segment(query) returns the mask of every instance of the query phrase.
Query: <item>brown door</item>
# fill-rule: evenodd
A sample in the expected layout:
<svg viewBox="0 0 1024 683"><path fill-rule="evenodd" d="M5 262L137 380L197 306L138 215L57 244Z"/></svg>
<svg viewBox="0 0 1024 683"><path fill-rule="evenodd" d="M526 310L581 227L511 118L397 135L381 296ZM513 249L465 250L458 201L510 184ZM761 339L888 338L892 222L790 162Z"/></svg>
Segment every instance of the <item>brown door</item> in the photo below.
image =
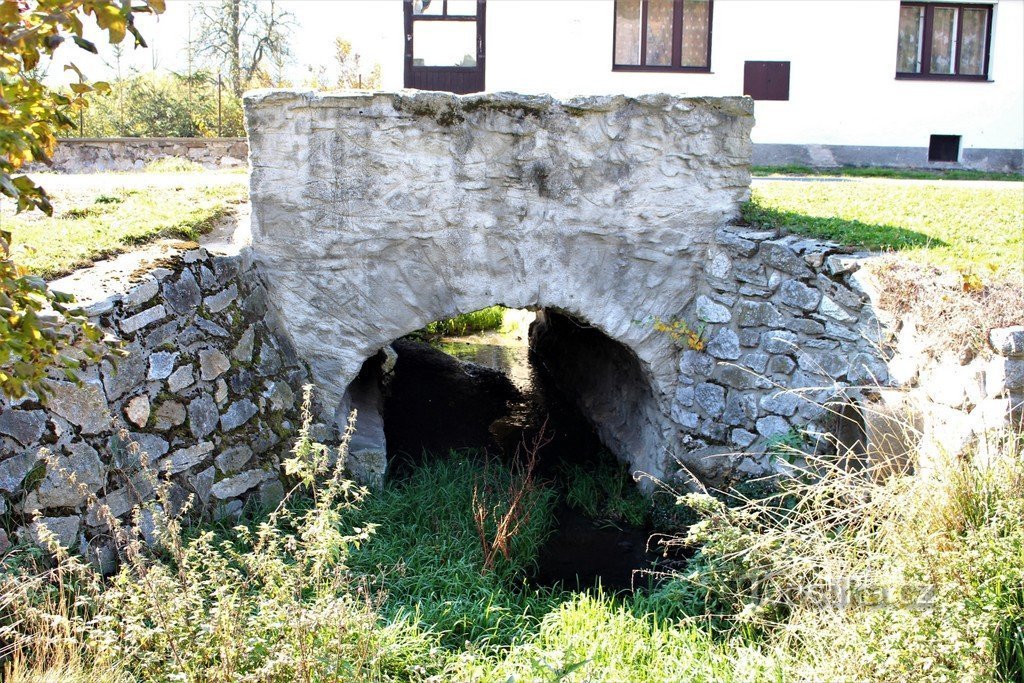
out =
<svg viewBox="0 0 1024 683"><path fill-rule="evenodd" d="M485 90L485 0L405 0L405 88L445 91L461 94L479 92Z"/></svg>

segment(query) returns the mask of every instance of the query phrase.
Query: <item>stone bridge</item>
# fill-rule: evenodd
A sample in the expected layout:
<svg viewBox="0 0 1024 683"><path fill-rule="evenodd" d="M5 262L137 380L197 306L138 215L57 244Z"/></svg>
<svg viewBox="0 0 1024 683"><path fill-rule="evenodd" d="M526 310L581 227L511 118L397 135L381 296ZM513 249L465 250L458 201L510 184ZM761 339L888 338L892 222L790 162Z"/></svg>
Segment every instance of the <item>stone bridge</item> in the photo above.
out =
<svg viewBox="0 0 1024 683"><path fill-rule="evenodd" d="M872 351L878 330L866 297L851 274L857 263L826 244L736 226L749 194L753 102L747 98L595 97L565 101L506 94L459 96L438 93L329 95L266 90L246 98L250 142L253 258L299 357L308 362L324 415L340 425L353 403L360 408L362 448L383 452L372 390L354 383L364 365L391 342L433 321L497 304L544 311L531 337L611 450L637 470L664 477L681 464L701 478L714 482L770 468L762 446L772 437L823 419L822 405L847 385L885 379L885 366ZM680 321L703 334L707 348L695 349L672 337L657 321Z"/></svg>

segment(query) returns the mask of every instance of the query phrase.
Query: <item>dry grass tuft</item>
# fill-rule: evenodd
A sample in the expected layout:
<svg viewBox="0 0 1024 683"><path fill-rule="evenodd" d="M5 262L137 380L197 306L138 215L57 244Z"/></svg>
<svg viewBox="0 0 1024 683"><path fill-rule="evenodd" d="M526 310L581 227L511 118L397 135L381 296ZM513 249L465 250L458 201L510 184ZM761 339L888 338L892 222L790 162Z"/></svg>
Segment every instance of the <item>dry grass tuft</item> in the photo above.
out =
<svg viewBox="0 0 1024 683"><path fill-rule="evenodd" d="M986 350L988 330L1024 323L1024 283L1017 274L983 283L975 273L947 269L911 262L896 256L886 256L876 260L870 267L880 286L879 307L899 320L915 317L925 342L924 351L934 356L951 351L963 360L968 361Z"/></svg>

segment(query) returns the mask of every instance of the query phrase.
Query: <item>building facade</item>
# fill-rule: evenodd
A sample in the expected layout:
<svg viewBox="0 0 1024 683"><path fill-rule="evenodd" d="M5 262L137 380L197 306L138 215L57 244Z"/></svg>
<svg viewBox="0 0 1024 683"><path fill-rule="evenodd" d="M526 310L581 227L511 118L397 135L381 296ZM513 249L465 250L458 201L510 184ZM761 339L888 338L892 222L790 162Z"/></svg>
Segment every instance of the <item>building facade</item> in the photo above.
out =
<svg viewBox="0 0 1024 683"><path fill-rule="evenodd" d="M751 94L756 100L755 164L874 165L1021 171L1024 145L1024 0L904 2L893 0L389 0L354 13L345 33L372 36L378 47L372 57L381 64L384 89L409 87L460 92L507 91L568 97L572 95L663 92L687 96Z"/></svg>

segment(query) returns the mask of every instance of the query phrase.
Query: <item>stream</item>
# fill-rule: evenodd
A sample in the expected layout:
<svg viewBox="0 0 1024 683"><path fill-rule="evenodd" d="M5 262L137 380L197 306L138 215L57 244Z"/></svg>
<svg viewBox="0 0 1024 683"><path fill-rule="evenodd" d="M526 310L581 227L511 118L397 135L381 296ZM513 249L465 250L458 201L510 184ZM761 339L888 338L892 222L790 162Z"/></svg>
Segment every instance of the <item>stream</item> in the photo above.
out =
<svg viewBox="0 0 1024 683"><path fill-rule="evenodd" d="M536 585L584 589L600 584L606 590L621 591L648 585L651 578L641 570L649 569L657 555L646 550L651 529L605 519L592 519L566 502L566 464L575 464L589 469L608 456L599 438L569 396L556 387L527 344L527 324L533 313L512 311L524 315L512 332L479 334L469 338L444 338L426 342L404 339L394 344L399 358L385 405L385 428L393 476L400 477L419 461L458 449L474 449L511 458L518 444L532 439L543 426L550 441L541 451L537 477L559 490L554 531L541 550L533 580Z"/></svg>

